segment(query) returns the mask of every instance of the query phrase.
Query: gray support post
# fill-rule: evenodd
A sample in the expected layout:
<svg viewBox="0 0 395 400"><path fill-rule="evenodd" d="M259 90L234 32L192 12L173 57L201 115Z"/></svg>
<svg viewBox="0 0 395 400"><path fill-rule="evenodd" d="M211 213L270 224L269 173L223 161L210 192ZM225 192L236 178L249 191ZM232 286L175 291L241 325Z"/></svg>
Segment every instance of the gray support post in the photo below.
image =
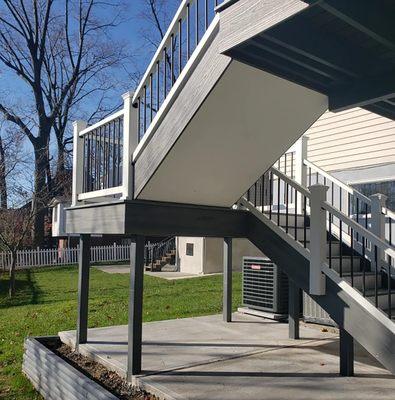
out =
<svg viewBox="0 0 395 400"><path fill-rule="evenodd" d="M79 269L78 292L78 313L77 326L76 349L78 350L79 345L87 342L88 318L89 283L90 267L90 235L86 234L80 235Z"/></svg>
<svg viewBox="0 0 395 400"><path fill-rule="evenodd" d="M130 265L130 287L129 310L128 333L128 349L127 372L127 380L131 382L133 376L141 373L142 343L142 323L143 301L143 287L144 265L144 258L145 236L137 236L134 243L131 244Z"/></svg>
<svg viewBox="0 0 395 400"><path fill-rule="evenodd" d="M347 331L340 327L339 329L340 337L340 376L354 376L354 342L353 338Z"/></svg>
<svg viewBox="0 0 395 400"><path fill-rule="evenodd" d="M301 294L301 290L293 281L289 280L289 316L288 320L289 324L289 339L300 339L299 326L300 310Z"/></svg>
<svg viewBox="0 0 395 400"><path fill-rule="evenodd" d="M223 261L223 320L226 322L231 322L232 314L232 238L224 238Z"/></svg>

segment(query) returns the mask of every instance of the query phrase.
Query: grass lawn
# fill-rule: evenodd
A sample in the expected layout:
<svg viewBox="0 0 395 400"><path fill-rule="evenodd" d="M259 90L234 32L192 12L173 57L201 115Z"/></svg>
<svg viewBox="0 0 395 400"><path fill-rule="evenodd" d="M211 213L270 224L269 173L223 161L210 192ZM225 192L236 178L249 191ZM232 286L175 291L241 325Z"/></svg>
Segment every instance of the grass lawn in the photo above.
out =
<svg viewBox="0 0 395 400"><path fill-rule="evenodd" d="M76 329L76 307L78 271L76 267L64 267L62 268L25 271L17 273L17 294L11 301L8 297L8 281L6 276L0 276L0 399L26 400L41 399L21 372L24 337L32 335L54 335L63 330ZM220 313L222 309L222 275L172 281L146 276L144 286L144 321L162 320ZM90 290L89 327L93 327L126 324L128 299L129 275L108 274L93 268L91 273ZM241 273L235 273L233 277L234 296L233 303L234 309L241 303Z"/></svg>

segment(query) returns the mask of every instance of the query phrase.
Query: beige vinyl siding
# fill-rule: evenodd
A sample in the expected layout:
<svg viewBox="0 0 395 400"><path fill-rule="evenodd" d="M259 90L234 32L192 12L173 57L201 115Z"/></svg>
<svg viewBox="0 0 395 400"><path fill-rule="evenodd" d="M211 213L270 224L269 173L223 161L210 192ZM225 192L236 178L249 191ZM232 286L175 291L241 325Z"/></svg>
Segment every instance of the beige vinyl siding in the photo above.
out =
<svg viewBox="0 0 395 400"><path fill-rule="evenodd" d="M350 169L354 169L395 163L395 121L383 117L359 108L337 113L326 112L305 134L309 137L308 146L308 159L323 169L329 172Z"/></svg>

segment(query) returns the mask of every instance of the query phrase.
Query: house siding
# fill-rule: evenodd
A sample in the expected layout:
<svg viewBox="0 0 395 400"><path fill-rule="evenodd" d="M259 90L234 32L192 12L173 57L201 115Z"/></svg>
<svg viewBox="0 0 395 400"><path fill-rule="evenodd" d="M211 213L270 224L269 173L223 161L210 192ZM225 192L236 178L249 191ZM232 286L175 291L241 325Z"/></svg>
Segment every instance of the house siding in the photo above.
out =
<svg viewBox="0 0 395 400"><path fill-rule="evenodd" d="M308 159L315 164L328 172L332 172L350 169L356 169L395 163L395 121L383 117L359 108L337 113L327 112L305 133L309 137L308 146Z"/></svg>

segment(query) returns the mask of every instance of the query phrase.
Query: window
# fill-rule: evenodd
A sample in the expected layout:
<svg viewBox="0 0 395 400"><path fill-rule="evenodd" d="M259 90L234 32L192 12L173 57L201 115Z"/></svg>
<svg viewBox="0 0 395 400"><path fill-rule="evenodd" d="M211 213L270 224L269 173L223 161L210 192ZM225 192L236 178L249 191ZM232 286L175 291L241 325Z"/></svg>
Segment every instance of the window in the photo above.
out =
<svg viewBox="0 0 395 400"><path fill-rule="evenodd" d="M186 255L189 256L193 256L194 254L194 244L192 243L186 243Z"/></svg>

